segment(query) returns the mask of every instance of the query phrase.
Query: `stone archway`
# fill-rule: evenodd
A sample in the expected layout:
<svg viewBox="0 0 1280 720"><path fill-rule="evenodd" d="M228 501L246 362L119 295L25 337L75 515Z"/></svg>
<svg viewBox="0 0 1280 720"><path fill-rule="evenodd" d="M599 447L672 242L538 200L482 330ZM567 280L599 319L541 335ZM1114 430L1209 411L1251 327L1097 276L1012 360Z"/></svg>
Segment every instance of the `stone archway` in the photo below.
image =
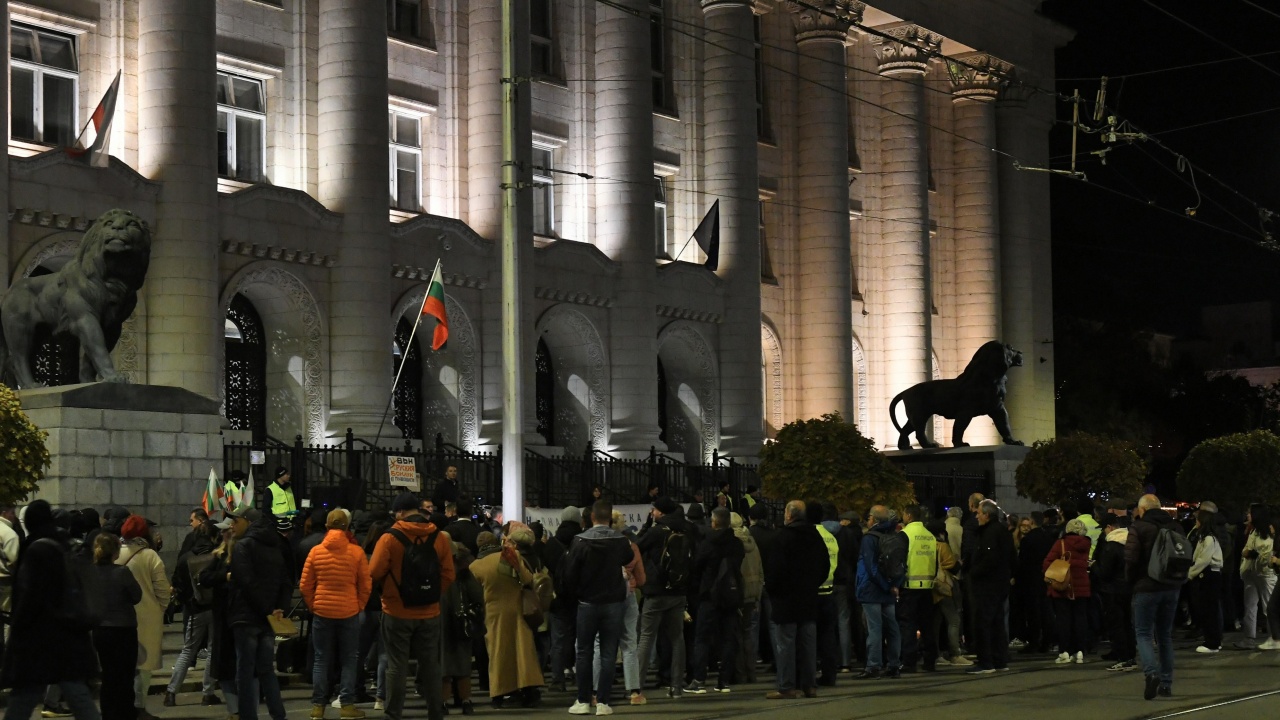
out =
<svg viewBox="0 0 1280 720"><path fill-rule="evenodd" d="M424 445L430 445L438 432L447 441L469 450L475 450L479 444L480 419L477 398L477 380L476 371L479 352L475 330L468 314L452 295L445 293L446 312L449 322L449 338L442 351L431 351L430 334L420 327L414 343L422 354L422 424ZM402 318L414 322L423 302L427 288L421 285L404 294L397 303L392 320L393 327Z"/></svg>
<svg viewBox="0 0 1280 720"><path fill-rule="evenodd" d="M699 331L686 321L676 321L664 328L658 335L658 353L664 372L667 395L666 399L669 421L667 443L672 450L685 453L687 460L709 462L719 443L719 385L717 371L718 363L711 345ZM690 424L687 429L678 427L681 420Z"/></svg>
<svg viewBox="0 0 1280 720"><path fill-rule="evenodd" d="M868 372L865 354L860 341L855 334L852 338L852 363L854 371L854 409L855 423L859 431L864 435L870 438L870 419L868 377Z"/></svg>
<svg viewBox="0 0 1280 720"><path fill-rule="evenodd" d="M287 441L295 434L300 434L310 443L324 442L328 408L323 357L327 354L324 322L313 294L302 280L292 273L271 263L253 263L239 271L224 288L220 305L224 318L233 298L239 293L248 299L260 315L267 335L268 434ZM224 380L219 376L218 397L225 402ZM220 365L225 365L225 357L219 357Z"/></svg>
<svg viewBox="0 0 1280 720"><path fill-rule="evenodd" d="M767 320L761 323L762 345L762 391L764 426L764 435L766 439L774 439L778 431L784 423L784 406L783 397L784 385L781 344L776 332Z"/></svg>
<svg viewBox="0 0 1280 720"><path fill-rule="evenodd" d="M554 373L554 412L555 443L576 455L583 451L588 443L597 450L607 448L610 412L608 361L600 335L592 321L581 312L567 305L555 305L542 314L536 325L537 336L545 342Z"/></svg>

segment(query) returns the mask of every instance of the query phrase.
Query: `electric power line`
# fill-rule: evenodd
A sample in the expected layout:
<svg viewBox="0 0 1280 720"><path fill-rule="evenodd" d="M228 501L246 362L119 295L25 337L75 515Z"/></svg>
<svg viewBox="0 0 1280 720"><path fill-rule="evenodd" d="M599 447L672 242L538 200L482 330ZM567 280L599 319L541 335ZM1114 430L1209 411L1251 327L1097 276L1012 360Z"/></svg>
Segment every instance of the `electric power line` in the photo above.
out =
<svg viewBox="0 0 1280 720"><path fill-rule="evenodd" d="M1259 11L1277 18L1280 19L1280 13L1270 9L1261 6L1249 0L1240 0L1245 4Z"/></svg>
<svg viewBox="0 0 1280 720"><path fill-rule="evenodd" d="M1219 45L1231 51L1242 58L1247 60L1273 75L1280 77L1280 72L1239 50L1233 46L1217 38L1198 26L1184 19L1157 5L1151 0L1141 0L1147 5Z"/></svg>
<svg viewBox="0 0 1280 720"><path fill-rule="evenodd" d="M1241 56L1237 56L1150 70L1123 74L1115 74L1106 76L1112 79L1123 79L1153 75L1215 65L1243 60L1248 60L1280 54L1279 50ZM1095 81L1100 78L1096 77L1069 77L1055 78L1060 82L1076 82Z"/></svg>

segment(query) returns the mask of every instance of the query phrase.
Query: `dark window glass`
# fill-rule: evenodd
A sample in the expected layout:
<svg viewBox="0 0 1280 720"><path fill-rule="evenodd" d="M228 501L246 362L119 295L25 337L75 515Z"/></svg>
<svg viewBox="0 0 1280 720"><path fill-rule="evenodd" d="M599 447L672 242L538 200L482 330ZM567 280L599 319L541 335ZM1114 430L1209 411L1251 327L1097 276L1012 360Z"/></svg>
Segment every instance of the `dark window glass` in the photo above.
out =
<svg viewBox="0 0 1280 720"><path fill-rule="evenodd" d="M422 439L422 401L423 393L422 382L423 370L421 353L417 346L417 338L411 347L408 341L412 332L412 324L402 317L398 322L395 335L396 353L393 359L392 373L400 372L399 380L393 392L394 423L405 439Z"/></svg>
<svg viewBox="0 0 1280 720"><path fill-rule="evenodd" d="M251 431L255 440L266 438L266 353L265 334L261 319L251 302L242 295L237 294L231 301L226 318L237 332L225 332L225 403L227 420L233 429Z"/></svg>
<svg viewBox="0 0 1280 720"><path fill-rule="evenodd" d="M535 358L535 398L537 425L537 431L549 446L555 444L554 422L555 412L555 376L551 356L544 339L540 339L538 343Z"/></svg>

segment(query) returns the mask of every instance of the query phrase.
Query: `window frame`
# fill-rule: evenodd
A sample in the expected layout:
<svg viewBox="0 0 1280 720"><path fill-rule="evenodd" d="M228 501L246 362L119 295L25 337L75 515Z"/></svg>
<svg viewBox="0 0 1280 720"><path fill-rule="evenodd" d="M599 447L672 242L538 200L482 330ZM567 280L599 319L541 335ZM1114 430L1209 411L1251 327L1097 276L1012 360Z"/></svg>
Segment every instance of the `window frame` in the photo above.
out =
<svg viewBox="0 0 1280 720"><path fill-rule="evenodd" d="M561 236L556 223L556 201L555 194L556 184L551 170L554 166L555 160L555 153L559 148L553 144L539 142L535 140L532 144L532 151L547 152L548 166L539 171L539 167L531 161L530 168L534 194L544 193L544 202L546 206L547 224L545 228L538 228L535 221L533 232L535 237L557 239ZM542 232L546 228L548 232Z"/></svg>
<svg viewBox="0 0 1280 720"><path fill-rule="evenodd" d="M666 185L662 176L655 174L654 179L656 190L654 196L654 237L657 260L671 260L670 237L668 231L668 222L670 210L670 200L668 196ZM657 222L661 211L661 223Z"/></svg>
<svg viewBox="0 0 1280 720"><path fill-rule="evenodd" d="M678 117L672 79L671 45L667 19L665 0L649 0L649 9L650 23L658 25L657 32L650 30L650 66L651 90L654 112L674 118ZM661 41L660 52L655 52L652 41L655 36ZM656 55L660 60L661 68L655 68L653 60Z"/></svg>
<svg viewBox="0 0 1280 720"><path fill-rule="evenodd" d="M558 50L556 40L557 30L555 0L530 0L530 50L531 72L536 79L560 79L560 75L557 60ZM546 8L546 23L549 33L545 36L534 33L534 14L539 3ZM536 47L546 47L547 68L538 67L536 61L536 54L532 51Z"/></svg>
<svg viewBox="0 0 1280 720"><path fill-rule="evenodd" d="M423 114L410 112L401 107L391 106L388 109L388 135L390 208L404 212L417 213L423 212ZM412 154L417 158L414 167L415 189L414 196L416 200L415 207L411 208L402 207L398 204L399 198L399 151ZM409 145L399 141L396 123L397 118L411 119L417 126L417 145Z"/></svg>
<svg viewBox="0 0 1280 720"><path fill-rule="evenodd" d="M757 136L758 141L772 144L774 140L770 115L769 96L766 78L767 65L764 60L764 36L763 19L761 15L753 13L754 69L755 100L756 106Z"/></svg>
<svg viewBox="0 0 1280 720"><path fill-rule="evenodd" d="M240 80L258 85L263 108L260 112L222 103L216 103L216 110L218 114L226 113L228 117L227 128L227 175L219 173L219 177L240 182L253 183L266 182L267 176L268 93L267 93L266 80L219 67L216 71L219 84L225 76L229 81ZM261 168L257 178L244 178L237 165L238 132L236 120L242 117L251 120L257 120L261 124L259 155L261 159ZM229 96L234 98L234 92Z"/></svg>
<svg viewBox="0 0 1280 720"><path fill-rule="evenodd" d="M77 35L53 30L40 26L11 20L8 30L11 36L15 29L30 31L36 41L33 46L39 51L39 34L45 34L69 41L76 70L67 70L35 61L13 57L11 41L10 68L10 139L56 147L58 143L44 138L44 76L47 74L72 81L71 119L69 125L71 133L67 147L74 145L80 130L80 86L79 39ZM13 69L19 69L33 73L32 92L32 122L37 138L17 137L13 132L14 108L12 104L13 86Z"/></svg>

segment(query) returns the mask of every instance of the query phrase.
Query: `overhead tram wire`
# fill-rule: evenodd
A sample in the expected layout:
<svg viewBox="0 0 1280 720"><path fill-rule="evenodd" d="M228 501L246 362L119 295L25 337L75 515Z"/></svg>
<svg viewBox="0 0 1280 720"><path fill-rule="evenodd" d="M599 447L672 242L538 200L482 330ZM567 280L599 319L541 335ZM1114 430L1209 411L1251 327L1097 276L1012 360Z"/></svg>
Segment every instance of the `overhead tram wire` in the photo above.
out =
<svg viewBox="0 0 1280 720"><path fill-rule="evenodd" d="M1132 146L1147 157L1163 170L1177 178L1181 183L1197 192L1199 196L1204 198L1251 231L1256 232L1258 230L1253 224L1246 221L1217 200L1198 188L1194 183L1190 182L1178 171L1168 167L1157 157L1138 144Z"/></svg>
<svg viewBox="0 0 1280 720"><path fill-rule="evenodd" d="M1239 50L1233 46L1217 38L1196 25L1155 4L1152 0L1141 0L1145 4L1219 45L1231 51L1240 57L1247 60L1273 75L1280 77L1280 72Z"/></svg>
<svg viewBox="0 0 1280 720"><path fill-rule="evenodd" d="M1255 3L1250 0L1240 0L1245 4L1259 11L1274 17L1280 20L1280 13L1270 9L1266 8Z"/></svg>
<svg viewBox="0 0 1280 720"><path fill-rule="evenodd" d="M1154 132L1149 134L1155 136L1166 135L1172 133L1209 126L1212 125L1280 111L1280 107L1274 107L1265 109L1197 123L1189 125Z"/></svg>
<svg viewBox="0 0 1280 720"><path fill-rule="evenodd" d="M1149 70L1123 74L1115 74L1106 76L1112 79L1122 80L1132 78L1185 70L1232 62L1276 55L1280 54L1280 50L1275 50L1243 56L1235 56L1207 61ZM1066 77L1054 78L1059 82L1076 82L1097 81L1099 76L1090 77Z"/></svg>

